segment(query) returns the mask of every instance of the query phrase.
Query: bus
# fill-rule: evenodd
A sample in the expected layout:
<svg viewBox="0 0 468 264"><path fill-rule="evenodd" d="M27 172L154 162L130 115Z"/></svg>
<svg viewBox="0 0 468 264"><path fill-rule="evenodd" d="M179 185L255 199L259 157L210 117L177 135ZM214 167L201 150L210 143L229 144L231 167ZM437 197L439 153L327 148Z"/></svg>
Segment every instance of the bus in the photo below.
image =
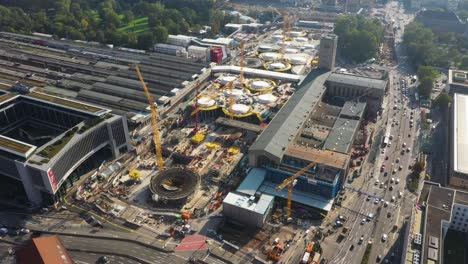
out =
<svg viewBox="0 0 468 264"><path fill-rule="evenodd" d="M387 136L386 135L383 139L382 143L382 147L386 147L388 145L389 141L389 137Z"/></svg>

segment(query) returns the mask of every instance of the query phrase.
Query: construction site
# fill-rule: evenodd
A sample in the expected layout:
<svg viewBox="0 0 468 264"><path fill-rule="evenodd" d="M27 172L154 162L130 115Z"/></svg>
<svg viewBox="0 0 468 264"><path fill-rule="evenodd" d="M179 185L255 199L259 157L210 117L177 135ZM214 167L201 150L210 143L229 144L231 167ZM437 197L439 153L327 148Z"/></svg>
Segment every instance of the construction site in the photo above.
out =
<svg viewBox="0 0 468 264"><path fill-rule="evenodd" d="M302 263L319 263L321 251L319 243L309 242L336 232L327 214L340 202L339 192L349 175L358 170L362 157L368 154L367 108L369 104L379 105L386 83L372 80L357 87L351 95L337 95L332 86L344 79L350 87L357 82L352 76L347 79L333 72L336 52L336 36L326 37L333 30L327 26L311 27L291 16L285 16L280 29L274 28L262 34L260 42L248 43L240 42L236 49L238 56L231 58L229 65L158 53L145 54L135 50L119 50L79 43L0 32L1 89L7 91L0 100L9 100L15 86L26 85L29 91L36 91L41 96L59 96L67 99L66 103L78 105L80 100L90 104L83 111L100 110L113 113L129 123L124 127L126 147L109 161L101 158L102 163L87 170L73 181L73 187L67 185L65 197L70 197L72 201L108 219L124 222L127 227L145 232L165 240L179 242L189 234L200 234L221 241L227 251L244 256L252 254L263 261L289 261L292 257L291 242L304 238L308 241ZM375 103L360 100L369 90L376 91ZM328 52L331 67L323 66L319 56ZM323 40L332 42L330 50L320 50ZM53 191L55 203L61 198L59 192ZM202 43L192 39L188 43ZM23 132L22 138L31 137ZM209 222L214 226L206 227Z"/></svg>

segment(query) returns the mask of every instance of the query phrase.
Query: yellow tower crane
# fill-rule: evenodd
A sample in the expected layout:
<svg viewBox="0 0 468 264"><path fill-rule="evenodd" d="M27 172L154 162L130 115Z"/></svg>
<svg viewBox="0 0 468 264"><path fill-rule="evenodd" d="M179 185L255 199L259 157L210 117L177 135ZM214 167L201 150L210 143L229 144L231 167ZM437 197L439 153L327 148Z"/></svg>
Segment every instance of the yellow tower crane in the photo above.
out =
<svg viewBox="0 0 468 264"><path fill-rule="evenodd" d="M292 176L284 180L280 185L275 188L278 192L285 188L286 187L288 187L287 211L286 215L286 219L290 219L291 215L292 197L293 191L294 186L296 182L296 179L303 174L308 170L316 165L316 164L317 163L313 162L303 168Z"/></svg>
<svg viewBox="0 0 468 264"><path fill-rule="evenodd" d="M160 138L160 134L159 131L157 117L158 119L158 112L156 107L152 96L149 91L143 78L138 65L136 65L135 68L139 79L144 89L145 93L150 105L151 113L151 117L153 132L153 140L155 145L156 153L156 160L158 167L158 168L161 172L164 168L164 164L162 156L162 146Z"/></svg>
<svg viewBox="0 0 468 264"><path fill-rule="evenodd" d="M234 88L233 82L231 82L228 84L230 89L229 100L229 107L230 119L232 120L234 119L233 108L234 103L233 86Z"/></svg>

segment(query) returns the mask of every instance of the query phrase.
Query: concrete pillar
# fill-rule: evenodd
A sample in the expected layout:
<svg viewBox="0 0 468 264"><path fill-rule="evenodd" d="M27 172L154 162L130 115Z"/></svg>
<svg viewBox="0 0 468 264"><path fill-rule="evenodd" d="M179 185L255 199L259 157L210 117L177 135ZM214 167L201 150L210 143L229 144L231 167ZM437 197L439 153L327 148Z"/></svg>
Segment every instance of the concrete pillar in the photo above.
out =
<svg viewBox="0 0 468 264"><path fill-rule="evenodd" d="M29 200L33 205L38 206L42 203L42 196L40 191L33 186L33 182L29 173L29 172L25 166L25 164L19 161L15 161L16 166L20 176L24 189Z"/></svg>

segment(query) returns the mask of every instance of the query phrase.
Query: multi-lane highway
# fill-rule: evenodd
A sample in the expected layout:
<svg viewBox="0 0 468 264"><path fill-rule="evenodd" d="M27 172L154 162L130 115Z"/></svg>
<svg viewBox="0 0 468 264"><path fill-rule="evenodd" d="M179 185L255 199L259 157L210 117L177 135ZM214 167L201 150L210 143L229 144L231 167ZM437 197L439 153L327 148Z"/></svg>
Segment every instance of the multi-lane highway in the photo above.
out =
<svg viewBox="0 0 468 264"><path fill-rule="evenodd" d="M398 7L395 1L386 6L387 22L393 21L397 28L395 36L396 50L399 63L396 67L389 68L390 87L386 97L384 109L378 130L382 129L386 139L385 142L373 142L380 145L380 153L375 162L364 165L360 178L346 186L361 192L348 192L346 202L338 213L348 218L344 225L350 229L349 234L340 244L336 253L331 260L332 263L360 263L368 243L373 243L369 258L370 263L380 262L399 263L401 252L398 236L405 217L409 214L417 196L407 191L407 179L411 172L410 168L418 154L417 147L414 143L419 134L420 122L420 111L414 98L414 89L409 76L410 72L402 49L401 40L404 27L411 19L411 15L405 14Z"/></svg>

